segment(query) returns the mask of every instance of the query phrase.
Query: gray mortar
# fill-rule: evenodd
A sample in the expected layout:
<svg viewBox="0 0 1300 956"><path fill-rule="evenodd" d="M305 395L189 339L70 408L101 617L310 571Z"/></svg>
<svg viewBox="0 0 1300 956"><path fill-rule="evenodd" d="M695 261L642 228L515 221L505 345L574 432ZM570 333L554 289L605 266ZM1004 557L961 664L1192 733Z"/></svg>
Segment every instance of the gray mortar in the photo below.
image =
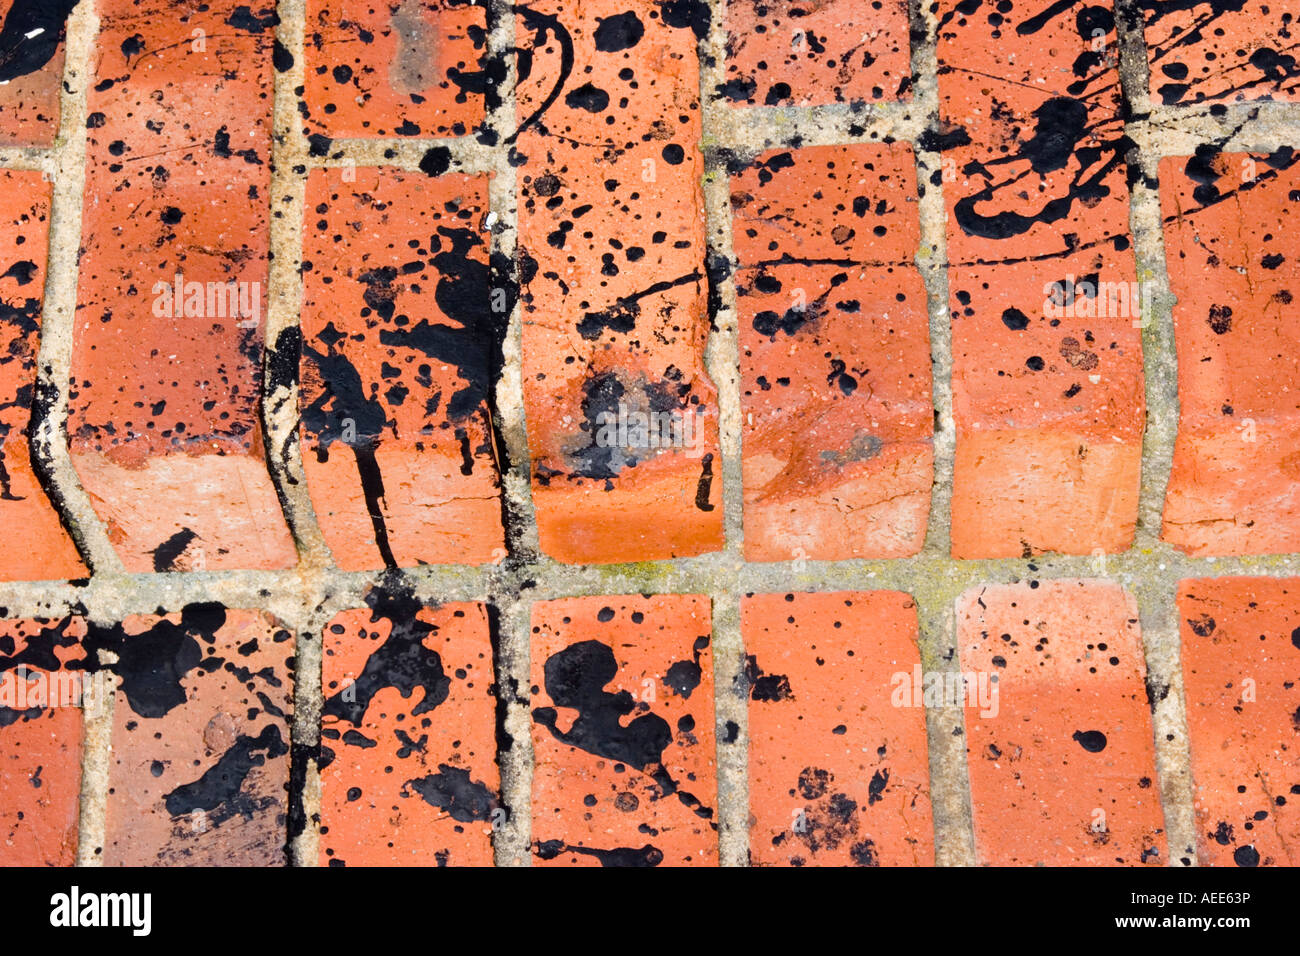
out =
<svg viewBox="0 0 1300 956"><path fill-rule="evenodd" d="M629 593L701 593L712 597L718 738L729 719L742 729L735 744L719 744L719 843L724 866L748 862L747 699L735 689L743 661L738 602L745 593L891 589L909 592L917 600L925 670L957 670L953 602L969 587L1034 579L1104 577L1127 588L1139 605L1149 678L1170 691L1154 708L1154 734L1171 863L1195 863L1195 834L1174 592L1183 578L1239 575L1292 576L1300 569L1297 554L1193 559L1158 540L1160 515L1177 426L1176 355L1157 192L1135 183L1130 217L1140 278L1156 282L1158 302L1142 332L1148 413L1136 544L1123 554L1102 557L1043 555L1033 559L955 560L947 554L954 445L943 188L928 182L941 157L917 149L921 243L915 258L927 288L937 431L929 529L922 552L911 559L746 563L742 549L739 345L733 279L719 284L722 307L709 338L705 363L718 390L726 548L695 558L605 566L566 566L539 555L533 517L520 367L521 317L516 306L504 348L508 366L496 389L497 423L513 464L505 479L509 555L495 567L429 566L403 572L421 600L486 601L499 608L498 684L506 698L506 727L514 742L501 756L503 794L513 816L495 835L498 865L529 865L532 754L528 705L530 614L532 602L572 596ZM89 582L0 582L0 601L12 617L59 617L77 609L99 624L202 600L268 610L298 635L293 741L310 747L319 741L321 629L337 611L360 606L380 572L346 573L335 568L311 508L296 439L297 387L265 396L263 411L270 468L301 558L293 570L126 574L70 463L65 429L84 183L86 96L98 26L91 0L82 0L69 20L60 131L52 148L0 148L0 168L45 170L54 181L49 260L39 361L39 380L56 394L47 428L33 421L33 453L48 475L47 486L92 572ZM485 147L472 139L335 140L327 158L310 157L297 118L295 89L303 77L304 0L283 0L277 37L294 54L295 68L275 77L270 280L266 342L298 322L305 171L329 165L384 166L414 170L430 145L447 146L456 172L492 175L493 248L509 255L516 245L515 174L504 147ZM710 250L733 261L728 185L718 148L748 156L775 147L917 139L938 117L934 15L917 0L910 16L926 38L912 53L914 84L910 101L862 107L732 107L711 97L723 71L723 1L713 0L713 28L700 46L706 226ZM1266 152L1300 142L1300 106L1280 103L1232 104L1221 118L1202 107L1152 107L1136 0L1119 0L1120 74L1132 112L1127 128L1147 177L1163 156L1190 154L1200 142L1221 141L1225 150ZM937 861L943 866L976 862L960 708L927 711ZM100 863L111 743L111 712L86 723L78 865ZM319 836L312 825L289 848L295 865L315 865ZM310 822L319 811L319 778L312 767L302 799ZM513 70L494 125L508 132L514 113ZM513 17L501 16L489 44L501 51L513 45Z"/></svg>

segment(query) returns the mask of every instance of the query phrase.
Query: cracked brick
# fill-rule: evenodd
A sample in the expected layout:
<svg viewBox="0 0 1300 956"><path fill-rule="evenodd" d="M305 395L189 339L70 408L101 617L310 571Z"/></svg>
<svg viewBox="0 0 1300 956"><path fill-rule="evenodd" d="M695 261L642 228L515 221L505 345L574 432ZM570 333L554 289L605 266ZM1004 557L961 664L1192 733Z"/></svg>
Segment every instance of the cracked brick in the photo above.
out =
<svg viewBox="0 0 1300 956"><path fill-rule="evenodd" d="M718 450L716 397L702 360L708 332L696 35L689 23L662 14L669 6L631 12L638 26L614 20L628 13L625 3L603 0L578 6L547 0L523 10L518 30L537 44L529 74L519 83L517 154L523 336L523 390L529 428L533 496L541 550L562 562L603 563L666 559L717 550L722 546L721 465Z"/></svg>

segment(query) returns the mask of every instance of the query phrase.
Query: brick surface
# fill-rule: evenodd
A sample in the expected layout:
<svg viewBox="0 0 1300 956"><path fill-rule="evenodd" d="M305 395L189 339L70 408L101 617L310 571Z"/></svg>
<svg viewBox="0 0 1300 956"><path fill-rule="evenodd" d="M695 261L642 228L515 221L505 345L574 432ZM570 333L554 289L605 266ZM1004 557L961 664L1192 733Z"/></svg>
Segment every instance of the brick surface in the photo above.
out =
<svg viewBox="0 0 1300 956"><path fill-rule="evenodd" d="M523 382L533 469L533 496L542 551L562 561L596 563L662 559L719 549L722 542L721 465L718 455L715 392L702 363L708 328L696 37L685 3L632 11L616 0L574 4L548 0L528 7L520 19L520 34L538 40L529 75L518 86L518 114L525 127L517 142L523 315ZM552 17L563 8L563 24Z"/></svg>
<svg viewBox="0 0 1300 956"><path fill-rule="evenodd" d="M0 171L0 309L0 526L23 531L8 538L0 552L0 580L37 580L82 577L86 571L65 528L33 471L29 433L33 406L48 247L50 189L38 172Z"/></svg>
<svg viewBox="0 0 1300 956"><path fill-rule="evenodd" d="M1290 566L1300 555L1300 368L1292 220L1300 199L1295 4L1263 0L1145 0L1120 4L873 0L298 0L0 0L0 380L0 864L439 865L1185 865L1256 866L1298 863L1295 655L1300 649ZM16 699L56 677L111 687L114 712ZM299 276L276 275L276 342L263 342L274 258ZM1149 496L1167 482L1161 541L1151 541Z"/></svg>
<svg viewBox="0 0 1300 956"><path fill-rule="evenodd" d="M207 865L280 866L285 864L289 737L294 642L291 634L264 612L226 609L216 604L190 604L181 612L160 616L133 616L112 627L93 627L87 643L119 657L112 669L120 678L114 709L103 860L106 865Z"/></svg>
<svg viewBox="0 0 1300 956"><path fill-rule="evenodd" d="M334 170L314 170L307 185L308 230L304 238L304 293L300 395L304 465L316 515L337 563L346 570L427 563L484 563L504 552L500 489L489 400L498 372L506 312L493 313L484 219L487 214L486 180L467 176L430 177L387 170Z"/></svg>
<svg viewBox="0 0 1300 956"><path fill-rule="evenodd" d="M909 595L896 592L848 592L812 594L760 594L742 600L742 623L749 685L750 863L762 865L933 865L934 856L925 719L921 696L905 695L920 673L916 607Z"/></svg>
<svg viewBox="0 0 1300 956"><path fill-rule="evenodd" d="M717 862L714 687L708 598L691 595L574 598L535 604L532 617L532 692L535 765L532 798L534 864L623 866L710 865Z"/></svg>
<svg viewBox="0 0 1300 956"><path fill-rule="evenodd" d="M486 42L484 5L461 0L401 0L379 3L368 0L308 0L307 15L304 115L308 135L355 137L435 136L462 135L482 121L485 106L481 83L474 82Z"/></svg>
<svg viewBox="0 0 1300 956"><path fill-rule="evenodd" d="M1293 551L1300 547L1300 329L1291 314L1300 250L1293 233L1300 196L1300 166L1289 149L1271 157L1204 151L1196 157L1165 158L1158 168L1171 289L1178 299L1174 312L1179 374L1179 430L1164 512L1163 537L1194 556Z"/></svg>
<svg viewBox="0 0 1300 956"><path fill-rule="evenodd" d="M41 2L0 0L0 146L48 146L53 143L58 130L60 115L59 97L64 65L63 37L65 19L78 0L45 0Z"/></svg>
<svg viewBox="0 0 1300 956"><path fill-rule="evenodd" d="M968 763L978 862L995 865L1161 865L1167 862L1159 788L1155 773L1152 724L1145 685L1145 665L1136 605L1122 588L1109 582L1060 580L1029 584L986 586L966 592L956 605L961 672L968 676L965 712Z"/></svg>
<svg viewBox="0 0 1300 956"><path fill-rule="evenodd" d="M1197 854L1200 865L1240 866L1295 865L1300 862L1300 692L1295 680L1300 659L1300 612L1296 611L1300 579L1227 578L1183 581L1177 596L1182 642L1182 657L1198 839Z"/></svg>
<svg viewBox="0 0 1300 956"><path fill-rule="evenodd" d="M1263 0L1234 0L1190 3L1155 0L1143 4L1153 100L1168 105L1181 105L1205 101L1269 99L1296 101L1300 85L1294 42L1296 10L1292 4Z"/></svg>
<svg viewBox="0 0 1300 956"><path fill-rule="evenodd" d="M69 433L74 464L123 561L131 571L288 567L296 561L294 551L265 463L258 408L266 285L273 9L224 0L180 8L155 0L105 0L96 6L101 21L95 82L89 94L88 155L79 298L74 337ZM231 291L244 307L231 309ZM171 292L182 275L182 295Z"/></svg>
<svg viewBox="0 0 1300 956"><path fill-rule="evenodd" d="M1048 551L1071 553L1116 552L1129 547L1136 519L1144 406L1138 309L1131 305L1136 272L1128 232L1128 202L1113 16L1108 8L1095 6L964 14L965 4L943 3L939 33L941 129L931 134L933 144L944 148L943 186L947 206L953 346L953 401L957 438L952 508L952 550L955 558L1004 557Z"/></svg>
<svg viewBox="0 0 1300 956"><path fill-rule="evenodd" d="M726 84L719 92L730 101L764 105L818 105L841 102L871 102L908 96L911 86L908 12L905 0L884 0L869 5L858 0L816 0L810 3L760 3L753 0L730 0L725 4L727 36Z"/></svg>
<svg viewBox="0 0 1300 956"><path fill-rule="evenodd" d="M59 620L32 619L0 621L0 755L0 866L71 866L76 860L82 740L81 688L87 687L84 648L85 622L78 617Z"/></svg>
<svg viewBox="0 0 1300 956"><path fill-rule="evenodd" d="M491 865L493 816L499 807L499 773L496 763L496 707L491 636L487 607L469 603L424 608L407 594L376 589L368 596L369 609L344 611L333 619L324 632L325 649L320 863L324 865Z"/></svg>
<svg viewBox="0 0 1300 956"><path fill-rule="evenodd" d="M926 294L913 258L919 237L914 160L907 144L811 148L762 154L732 181L734 250L740 267L737 276L741 351L746 557L752 560L827 559L906 556L917 553L923 545L930 499L933 419Z"/></svg>

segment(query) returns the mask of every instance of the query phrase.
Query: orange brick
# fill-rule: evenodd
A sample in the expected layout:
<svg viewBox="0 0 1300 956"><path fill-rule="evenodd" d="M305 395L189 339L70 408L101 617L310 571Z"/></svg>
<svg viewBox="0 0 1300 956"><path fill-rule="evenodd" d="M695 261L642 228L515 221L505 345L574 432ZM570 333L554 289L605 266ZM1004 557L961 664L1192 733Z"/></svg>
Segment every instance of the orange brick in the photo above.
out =
<svg viewBox="0 0 1300 956"><path fill-rule="evenodd" d="M745 551L749 560L840 559L859 557L901 557L917 553L923 544L930 500L933 419L926 293L913 259L919 239L914 159L908 145L863 145L764 153L732 181L733 234L737 260L742 384Z"/></svg>
<svg viewBox="0 0 1300 956"><path fill-rule="evenodd" d="M1129 316L1082 314L1110 311L1111 289L1132 290L1132 253L1084 254L1053 265L1050 273L1038 262L951 269L954 419L957 429L952 510L952 555L963 558L1027 556L1047 551L1067 553L1120 552L1130 547L1136 522L1145 404L1140 330ZM1066 291L1057 304L1045 307L1045 283ZM1127 272L1113 269L1117 256L1127 261Z"/></svg>
<svg viewBox="0 0 1300 956"><path fill-rule="evenodd" d="M1300 167L1289 148L1272 157L1216 153L1209 148L1194 158L1165 158L1159 168L1170 286L1177 299L1174 315L1179 377L1179 429L1164 511L1163 538L1197 556L1300 551L1300 331L1291 314L1300 246L1293 236L1300 193Z"/></svg>
<svg viewBox="0 0 1300 956"><path fill-rule="evenodd" d="M963 594L957 606L960 664L966 679L965 728L978 862L995 865L1161 865L1168 861L1154 760L1153 732L1145 684L1145 665L1136 605L1120 586L1098 581L1062 580L982 587Z"/></svg>
<svg viewBox="0 0 1300 956"><path fill-rule="evenodd" d="M0 580L39 580L82 577L86 570L62 522L33 472L28 434L33 406L48 246L50 189L37 172L0 171L0 307L0 526L22 531L10 536L0 554Z"/></svg>
<svg viewBox="0 0 1300 956"><path fill-rule="evenodd" d="M483 120L485 77L479 67L485 51L486 37L484 5L463 0L401 0L379 4L369 0L308 0L307 15L304 111L306 133L341 137L460 136Z"/></svg>
<svg viewBox="0 0 1300 956"><path fill-rule="evenodd" d="M1131 543L1136 517L1145 408L1140 338L1141 297L1129 238L1124 135L1116 61L1118 50L1111 9L1100 6L962 13L963 4L943 3L940 9L939 42L941 129L928 134L930 145L944 149L941 176L948 210L949 281L952 292L954 419L957 433L952 504L952 554L964 558L1017 556L1045 551L1078 553L1122 551Z"/></svg>
<svg viewBox="0 0 1300 956"><path fill-rule="evenodd" d="M933 865L934 854L925 717L922 697L907 692L921 674L916 607L910 596L896 591L752 595L742 601L742 632L745 638L749 684L750 860L759 865Z"/></svg>
<svg viewBox="0 0 1300 956"><path fill-rule="evenodd" d="M1296 11L1294 5L1266 0L1232 0L1201 4L1143 3L1153 99L1166 105L1198 103L1209 100L1246 100L1265 99L1297 101L1300 90L1300 72L1297 68L1294 37Z"/></svg>
<svg viewBox="0 0 1300 956"><path fill-rule="evenodd" d="M539 603L533 607L532 670L534 770L532 801L534 862L541 863L614 866L709 865L717 863L715 728L709 599L693 595L576 598Z"/></svg>
<svg viewBox="0 0 1300 956"><path fill-rule="evenodd" d="M816 0L810 3L758 3L753 0L729 0L725 3L727 31L727 82L719 92L732 102L801 106L906 98L911 87L908 8L905 0L883 0L868 5L860 0Z"/></svg>
<svg viewBox="0 0 1300 956"><path fill-rule="evenodd" d="M367 598L370 609L341 612L324 631L325 644L320 863L324 865L493 865L492 827L505 813L499 810L499 772L496 762L496 707L489 614L485 605L469 603L423 608L407 593L376 588Z"/></svg>
<svg viewBox="0 0 1300 956"><path fill-rule="evenodd" d="M292 698L293 637L264 612L226 609L218 604L190 604L180 613L131 617L112 627L92 627L88 645L118 655L112 669L120 678L113 719L112 760L109 770L104 861L106 865L208 865L281 866L285 864L287 793L289 774L289 714Z"/></svg>
<svg viewBox="0 0 1300 956"><path fill-rule="evenodd" d="M1181 621L1182 657L1200 864L1229 866L1297 865L1300 860L1300 688L1295 681L1300 654L1300 613L1297 609L1298 579L1235 578L1181 581L1177 601Z"/></svg>
<svg viewBox="0 0 1300 956"><path fill-rule="evenodd" d="M721 465L718 454L715 391L702 362L708 330L696 39L685 3L630 10L622 0L596 0L577 8L560 0L547 0L521 9L519 45L537 45L530 73L518 88L520 253L523 275L523 382L533 469L533 496L542 551L564 562L605 563L663 559L717 550L722 546ZM572 70L565 64L572 44Z"/></svg>
<svg viewBox="0 0 1300 956"><path fill-rule="evenodd" d="M101 24L96 80L89 94L88 159L78 308L74 333L69 431L73 464L129 571L292 567L297 558L265 464L259 410L267 271L273 9L226 0L178 6L158 0L105 0L96 6ZM181 295L172 293L180 275Z"/></svg>
<svg viewBox="0 0 1300 956"><path fill-rule="evenodd" d="M0 866L73 866L77 850L82 741L81 689L89 686L84 666L86 656L81 642L87 628L82 618L56 620L32 619L0 621L0 795ZM96 699L88 695L84 699L88 705Z"/></svg>
<svg viewBox="0 0 1300 956"><path fill-rule="evenodd" d="M337 564L348 570L433 563L486 563L504 553L500 489L490 405L501 362L501 344L508 313L503 297L494 313L484 221L487 214L486 180L467 176L430 177L375 169L313 171L308 181L304 260L301 380L303 458L314 509Z"/></svg>
<svg viewBox="0 0 1300 956"><path fill-rule="evenodd" d="M64 67L63 37L66 19L78 0L0 0L0 17L4 18L0 32L0 117L0 146L51 146L58 131L60 113L59 97Z"/></svg>

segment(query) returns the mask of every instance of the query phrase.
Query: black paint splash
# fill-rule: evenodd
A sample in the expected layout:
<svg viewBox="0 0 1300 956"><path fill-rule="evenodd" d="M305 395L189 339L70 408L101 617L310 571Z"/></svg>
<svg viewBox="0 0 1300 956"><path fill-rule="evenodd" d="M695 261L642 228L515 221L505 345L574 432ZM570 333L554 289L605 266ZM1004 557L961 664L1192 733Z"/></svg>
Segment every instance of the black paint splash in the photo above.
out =
<svg viewBox="0 0 1300 956"><path fill-rule="evenodd" d="M415 791L429 804L444 811L453 819L459 822L488 821L497 805L497 797L489 787L482 783L471 779L468 770L439 763L438 773L407 781L405 785Z"/></svg>
<svg viewBox="0 0 1300 956"><path fill-rule="evenodd" d="M237 816L250 820L257 813L275 805L278 799L272 795L256 797L244 791L244 784L251 770L288 753L288 748L277 726L269 724L255 737L241 735L212 766L193 782L179 786L164 796L164 806L173 817L183 817L198 811L207 812L211 824L215 825Z"/></svg>
<svg viewBox="0 0 1300 956"><path fill-rule="evenodd" d="M391 628L388 638L369 657L362 672L352 685L341 690L324 703L324 716L359 726L363 723L366 711L375 694L387 687L395 688L408 699L417 688L423 691L423 698L410 712L415 716L429 712L446 700L450 691L450 678L446 675L440 654L424 646L423 640L436 630L435 626L417 617L423 606L413 593L413 587L392 575L386 581L372 588L366 595L366 602L371 610L371 622L388 621Z"/></svg>
<svg viewBox="0 0 1300 956"><path fill-rule="evenodd" d="M182 609L180 623L163 618L140 634L128 634L121 623L108 626L90 624L85 641L89 662L97 662L99 650L109 651L118 657L116 663L106 665L90 664L118 674L121 680L121 690L133 712L143 718L161 718L188 699L181 680L202 664L207 670L227 663L217 656L203 660L203 645L213 646L219 629L226 623L227 610L219 603L193 603Z"/></svg>
<svg viewBox="0 0 1300 956"><path fill-rule="evenodd" d="M544 666L546 691L556 706L575 709L578 714L567 732L557 726L558 715L555 707L540 707L533 710L534 721L548 730L560 742L596 756L627 764L650 775L665 796L674 795L700 817L710 818L713 811L702 806L697 798L681 790L665 768L663 753L674 738L668 722L655 713L642 713L623 725L623 719L637 710L637 703L626 690L611 694L603 689L617 676L618 665L612 649L600 641L590 640L572 644L548 658Z"/></svg>
<svg viewBox="0 0 1300 956"><path fill-rule="evenodd" d="M79 0L14 0L0 30L0 82L7 82L39 70L52 59L63 37L66 20Z"/></svg>
<svg viewBox="0 0 1300 956"><path fill-rule="evenodd" d="M537 857L544 860L551 860L566 852L594 857L602 867L646 868L659 866L664 857L662 851L652 845L647 844L639 848L625 847L602 849L571 845L558 840L540 841L536 844Z"/></svg>

